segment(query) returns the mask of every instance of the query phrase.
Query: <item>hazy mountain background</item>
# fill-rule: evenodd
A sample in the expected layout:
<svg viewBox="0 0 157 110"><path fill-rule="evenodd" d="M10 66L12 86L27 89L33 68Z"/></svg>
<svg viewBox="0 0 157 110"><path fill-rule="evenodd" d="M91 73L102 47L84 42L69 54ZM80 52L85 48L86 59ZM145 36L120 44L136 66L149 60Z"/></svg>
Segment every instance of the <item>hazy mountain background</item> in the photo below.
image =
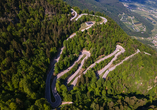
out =
<svg viewBox="0 0 157 110"><path fill-rule="evenodd" d="M65 1L72 6L77 6L82 9L88 9L90 11L92 10L96 12L97 11L99 11L105 14L110 17L118 23L125 32L129 35L134 36L145 37L149 37L151 33L151 30L153 30L154 26L148 21L139 15L140 14L134 13L130 11L125 7L124 6L119 0L109 0L111 1L105 0L63 0ZM129 29L125 26L123 22L121 22L119 17L117 16L120 14L122 14L125 13L129 16L135 16L136 19L141 23L147 27L147 28L146 32L142 33L140 32L136 32ZM143 3L145 3L145 1L139 0L134 0L132 1Z"/></svg>
<svg viewBox="0 0 157 110"><path fill-rule="evenodd" d="M118 0L123 2L127 1L125 2L133 2L144 3L142 4L146 3L147 0Z"/></svg>
<svg viewBox="0 0 157 110"><path fill-rule="evenodd" d="M156 7L157 5L157 0L118 0L121 2L134 2L144 4L150 5L152 7Z"/></svg>

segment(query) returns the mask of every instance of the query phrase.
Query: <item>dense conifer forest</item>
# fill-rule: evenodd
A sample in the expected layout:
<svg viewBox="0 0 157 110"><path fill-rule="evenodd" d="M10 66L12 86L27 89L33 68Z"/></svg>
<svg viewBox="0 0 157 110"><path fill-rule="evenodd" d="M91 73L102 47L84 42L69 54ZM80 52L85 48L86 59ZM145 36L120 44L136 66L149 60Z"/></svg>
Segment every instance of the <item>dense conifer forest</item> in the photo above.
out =
<svg viewBox="0 0 157 110"><path fill-rule="evenodd" d="M62 42L66 39L68 35L78 30L80 25L78 22L70 22L70 16L67 15L71 12L71 7L62 1L58 0L52 0L54 1L46 0L48 1L42 0L20 0L18 1L14 0L8 1L10 0L2 0L0 3L0 54L0 92L1 90L0 99L1 99L0 104L0 108L5 110L10 109L21 109L34 108L39 108L43 110L50 107L46 100L44 98L46 71L47 73L50 62L50 59L54 57L57 52L57 49L62 46Z"/></svg>
<svg viewBox="0 0 157 110"><path fill-rule="evenodd" d="M66 74L57 80L56 87L63 101L71 101L74 103L70 105L61 106L61 109L83 110L84 109L88 110L91 109L95 110L114 109L141 109L142 105L145 108L155 108L156 96L156 91L157 61L157 55L155 51L134 39L132 39L110 18L99 12L95 13L92 11L85 10L81 11L77 6L72 8L77 11L78 14L85 13L93 14L106 17L108 21L106 24L100 25L96 23L101 21L99 17L83 16L77 21L70 21L71 15L71 9L72 7L61 0L1 0L0 3L0 74L0 110L48 110L53 109L45 98L45 82L47 74L50 69L51 61L56 55L59 49L63 46L65 46L59 62L56 63L54 76L71 65L77 58L81 50L84 49L90 51L91 55L85 62L82 70L84 70L91 64L100 58L113 52L117 44L121 45L125 48L126 52L118 57L117 61L114 62L115 64L133 53L138 49L142 52L131 59L130 59L110 73L105 80L100 77L98 78L95 73L108 63L112 58L107 59L98 64L84 75L80 72L81 76L73 90L68 91L66 86L64 84L66 77L72 74L76 71L80 64L79 62ZM79 31L82 23L90 20L95 21L95 25L90 29L83 32ZM65 41L73 32L77 33L75 37L66 41ZM145 55L144 50L152 55L151 56ZM153 86L153 89L148 88ZM142 85L140 85L142 81Z"/></svg>

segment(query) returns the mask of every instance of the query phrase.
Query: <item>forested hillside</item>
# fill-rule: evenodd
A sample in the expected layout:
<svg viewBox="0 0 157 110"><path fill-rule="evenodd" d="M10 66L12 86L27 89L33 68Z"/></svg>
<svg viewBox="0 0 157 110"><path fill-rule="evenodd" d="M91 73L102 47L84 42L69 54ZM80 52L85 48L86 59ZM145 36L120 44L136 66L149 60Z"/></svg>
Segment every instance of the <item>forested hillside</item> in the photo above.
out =
<svg viewBox="0 0 157 110"><path fill-rule="evenodd" d="M0 106L1 110L14 109L18 109L23 110L28 108L35 109L51 109L48 103L44 97L46 73L48 69L50 63L50 59L54 57L57 52L57 49L62 46L62 41L68 37L66 36L78 30L80 26L80 23L78 26L77 22L70 22L70 16L67 15L71 12L71 7L62 1L58 0L52 0L54 1L46 0L48 1L42 0L21 0L17 1L15 0L11 1L5 0L1 0L0 3L0 54L0 92L1 90L0 99Z"/></svg>
<svg viewBox="0 0 157 110"><path fill-rule="evenodd" d="M61 97L62 101L70 101L74 104L63 106L61 104L61 109L81 110L85 109L87 110L92 109L96 110L113 109L141 109L141 107L148 108L156 108L156 92L157 60L157 55L155 51L127 35L117 24L117 23L107 16L99 12L95 13L87 10L81 11L78 7L73 7L79 14L83 13L87 13L87 15L82 17L77 21L70 21L71 16L71 6L60 0L21 0L17 1L3 0L0 3L0 82L0 110L51 110L52 108L45 97L45 90L47 74L51 68L51 60L55 59L61 47L65 47L62 54L60 55L60 59L56 64L54 68L55 70L53 77L50 83L52 82L54 77L61 71L68 68L78 57L83 49L84 50L89 51L91 55L85 62L79 73L82 77L78 79L77 85L69 92L66 87L71 85L69 84L66 86L65 82L67 77L75 72L80 67L80 63L83 58L69 71L64 76L59 79L57 79L56 88ZM87 67L99 59L112 53L118 44L125 48L125 53L121 54L112 66L113 66L128 56L136 52L137 48L142 52L119 66L107 76L105 81L101 76L97 77L95 73L109 63L114 56L101 62L91 69L84 76L82 73ZM95 24L90 29L83 31L79 31L83 26L85 21L91 21ZM99 23L103 21L98 16L106 17L107 21L104 25ZM66 40L69 36L76 32L76 34L73 38ZM144 54L144 52L147 52L151 55ZM91 16L95 14L95 17Z"/></svg>
<svg viewBox="0 0 157 110"><path fill-rule="evenodd" d="M87 1L81 0L63 0L65 1L72 6L77 6L83 10L83 9L87 9L91 11L92 10L96 12L97 11L101 12L110 17L120 25L120 26L128 35L132 36L149 37L151 33L151 30L153 30L154 26L148 21L144 19L144 18L137 14L130 11L125 7L124 6L122 3L117 0L85 0ZM136 32L131 30L125 26L123 22L121 22L119 17L118 16L119 14L123 14L123 13L127 14L129 16L133 16L141 23L147 27L146 33L145 31L143 34L140 32Z"/></svg>

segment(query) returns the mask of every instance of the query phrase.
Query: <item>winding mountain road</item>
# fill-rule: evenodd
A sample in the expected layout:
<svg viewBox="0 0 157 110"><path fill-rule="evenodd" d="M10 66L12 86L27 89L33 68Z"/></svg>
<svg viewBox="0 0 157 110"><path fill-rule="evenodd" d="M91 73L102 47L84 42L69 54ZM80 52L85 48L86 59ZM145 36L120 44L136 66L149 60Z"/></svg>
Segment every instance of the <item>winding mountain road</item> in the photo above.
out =
<svg viewBox="0 0 157 110"><path fill-rule="evenodd" d="M90 57L90 52L85 50L83 50L80 54L78 58L70 67L63 71L59 73L58 74L53 80L52 84L50 83L52 76L54 72L55 63L59 61L60 57L61 53L62 54L64 47L62 47L58 53L55 59L53 59L51 63L52 67L48 75L47 74L46 84L45 93L45 97L51 105L54 108L58 107L62 102L60 95L57 93L56 86L56 80L65 74L72 69L75 64L84 56L82 55L86 55L86 56L81 62L81 64L75 73L67 79L67 81L68 83L72 81L74 79L73 83L71 84L75 86L79 77L81 77L81 75L80 75L76 77L81 69L84 63L85 59L88 59L86 58ZM103 78L106 78L107 74L111 71L115 69L117 66L121 64L128 59L132 57L136 54L140 52L138 49L137 52L126 58L124 60L113 67L111 68L107 71L106 70L110 67L113 62L114 61L116 60L118 55L125 52L125 50L122 46L118 45L117 44L115 51L108 55L100 59L94 63L89 66L83 73L84 74L91 68L92 68L97 64L95 63L99 63L104 60L115 55L115 56L105 67L98 71L99 76L100 75L105 71L106 71L105 73L103 76ZM72 13L75 13L74 17L73 17L69 20L73 21L71 20L75 19L75 21L76 21L84 15L88 15L88 14L86 14L82 14L78 16L76 11L72 9ZM99 17L103 19L103 20L104 21L99 24L107 23L107 19L103 17L99 16L96 17ZM77 33L73 33L73 34L69 36L66 40L67 40L74 37L76 34ZM52 102L51 99L51 90L55 100L55 102ZM92 27L94 24L86 28L81 30L83 33L83 31L88 29ZM64 102L65 104L68 103L74 103L72 102ZM96 16L96 15L93 15L89 14L90 15L92 16Z"/></svg>
<svg viewBox="0 0 157 110"><path fill-rule="evenodd" d="M51 63L52 67L48 75L47 74L46 84L45 93L45 97L53 108L55 108L59 106L62 102L60 95L57 92L55 84L56 86L56 80L62 76L70 70L74 65L74 64L82 58L85 53L86 57L82 60L81 65L78 70L73 74L75 75L70 78L72 79L76 74L77 76L77 74L82 67L84 63L84 60L88 58L90 56L90 52L83 50L80 55L77 61L75 61L73 65L67 69L58 74L53 80L51 87L50 89L50 84L51 78L54 72L55 63L59 61L60 57L61 53L62 54L64 47L62 47L58 53L55 59L53 59L53 61ZM77 12L75 10L71 9L73 14L74 12L75 14L75 16L70 19L71 21L76 18L76 21L83 16L82 14L77 17ZM52 90L53 95L55 99L55 102L52 102L51 99L51 90ZM107 19L103 17L101 17L103 20L103 22L99 24L106 23L107 21ZM77 33L73 33L73 34L69 36L70 37L65 40L68 40L70 38L74 37L76 34ZM83 31L88 29L92 27L93 25L90 26L80 31L84 32ZM86 15L88 15L87 13Z"/></svg>

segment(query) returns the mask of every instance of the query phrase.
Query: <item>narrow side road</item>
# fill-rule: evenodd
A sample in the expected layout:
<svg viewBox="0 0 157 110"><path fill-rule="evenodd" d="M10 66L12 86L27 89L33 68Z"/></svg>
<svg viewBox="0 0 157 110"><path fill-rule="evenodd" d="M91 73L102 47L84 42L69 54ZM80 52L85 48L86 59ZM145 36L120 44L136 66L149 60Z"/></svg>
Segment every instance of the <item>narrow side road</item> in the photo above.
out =
<svg viewBox="0 0 157 110"><path fill-rule="evenodd" d="M102 78L105 79L106 79L106 78L110 71L113 71L116 67L120 65L125 61L129 59L140 52L139 48L138 50L137 48L137 52L127 57L119 63L112 67L108 70L106 71Z"/></svg>
<svg viewBox="0 0 157 110"><path fill-rule="evenodd" d="M84 65L82 63L84 63L84 60L88 58L89 56L90 58L90 52L85 50L83 50L80 54L78 58L73 64L73 65L68 68L65 70L61 72L57 75L57 80L59 78L72 69L76 63L80 60L81 60L81 59L85 54L86 56L82 61L81 64ZM75 73L81 69L79 66L80 69L79 69L71 76L72 78L74 74L77 74Z"/></svg>
<svg viewBox="0 0 157 110"><path fill-rule="evenodd" d="M97 72L100 76L104 71L105 73L106 69L108 69L113 63L117 58L119 55L125 52L125 49L121 46L118 45L117 49L118 47L118 50L120 50L109 63L103 68Z"/></svg>
<svg viewBox="0 0 157 110"><path fill-rule="evenodd" d="M86 56L82 61L81 64L75 73L67 79L67 83L70 83L73 78L78 74L82 67L84 63L85 59L88 59L86 58L90 57L90 52L88 51L84 51L86 50L83 51Z"/></svg>
<svg viewBox="0 0 157 110"><path fill-rule="evenodd" d="M117 44L115 51L108 55L100 59L92 64L83 72L84 74L91 68L92 68L97 64L95 63L100 63L101 61L105 61L104 60L109 58L116 54L121 48L124 52L125 50L122 46L118 45Z"/></svg>
<svg viewBox="0 0 157 110"><path fill-rule="evenodd" d="M73 17L70 19L71 21L77 17L77 12L73 9L71 9L73 15L73 13L75 13L74 17Z"/></svg>
<svg viewBox="0 0 157 110"><path fill-rule="evenodd" d="M108 68L109 68L109 67L113 62L114 61L116 60L118 55L120 55L120 54L125 52L125 50L122 46L118 45L117 44L115 51L108 55L103 58L100 59L94 63L89 66L83 73L83 74L87 74L86 73L89 69L94 67L96 64L97 63L98 63L108 58L113 56L114 54L115 56L111 61L111 62L107 64L104 68L98 71L99 76L100 75ZM73 82L71 83L74 87L76 85L78 78L82 77L81 76L80 74L79 76L75 78Z"/></svg>

